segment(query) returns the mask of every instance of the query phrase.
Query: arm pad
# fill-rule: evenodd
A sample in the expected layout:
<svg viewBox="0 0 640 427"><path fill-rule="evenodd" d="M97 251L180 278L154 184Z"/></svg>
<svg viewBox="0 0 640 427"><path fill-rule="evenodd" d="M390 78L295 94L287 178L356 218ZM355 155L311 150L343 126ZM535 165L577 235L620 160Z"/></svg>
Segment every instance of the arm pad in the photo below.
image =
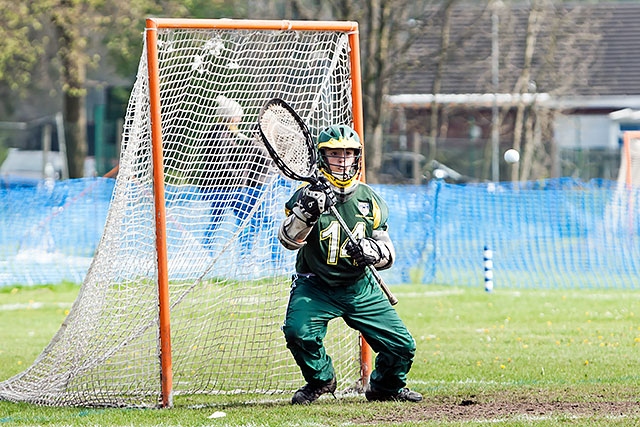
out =
<svg viewBox="0 0 640 427"><path fill-rule="evenodd" d="M374 265L378 270L383 270L387 269L391 267L395 259L395 249L393 244L387 231L378 230L374 230L372 234L372 239L374 239L379 247L382 256L379 262Z"/></svg>
<svg viewBox="0 0 640 427"><path fill-rule="evenodd" d="M309 225L306 219L300 219L295 211L282 222L278 232L278 239L284 247L290 250L297 250L306 244L305 240L316 222Z"/></svg>

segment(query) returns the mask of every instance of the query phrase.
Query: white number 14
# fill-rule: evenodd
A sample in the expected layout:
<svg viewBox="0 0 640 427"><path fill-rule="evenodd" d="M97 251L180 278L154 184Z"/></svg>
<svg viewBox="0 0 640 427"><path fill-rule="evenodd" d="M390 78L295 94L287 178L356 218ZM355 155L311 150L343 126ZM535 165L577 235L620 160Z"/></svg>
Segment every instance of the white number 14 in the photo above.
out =
<svg viewBox="0 0 640 427"><path fill-rule="evenodd" d="M332 221L327 227L320 232L320 236L321 240L328 240L327 264L332 265L336 265L338 261L339 257L349 257L344 248L349 240L345 240L344 244L340 247L341 235L341 228L338 221ZM351 231L355 239L358 240L364 237L365 233L365 224L362 222L358 222Z"/></svg>

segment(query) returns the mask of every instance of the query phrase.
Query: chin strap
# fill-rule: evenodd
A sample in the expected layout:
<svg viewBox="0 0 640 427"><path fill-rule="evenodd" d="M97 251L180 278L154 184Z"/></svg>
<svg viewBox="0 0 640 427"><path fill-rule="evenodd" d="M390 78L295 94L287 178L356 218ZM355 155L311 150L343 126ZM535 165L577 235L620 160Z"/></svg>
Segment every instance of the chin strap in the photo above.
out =
<svg viewBox="0 0 640 427"><path fill-rule="evenodd" d="M336 196L337 200L341 203L343 203L350 199L359 184L359 181L355 180L347 187L343 188L332 186L333 191Z"/></svg>

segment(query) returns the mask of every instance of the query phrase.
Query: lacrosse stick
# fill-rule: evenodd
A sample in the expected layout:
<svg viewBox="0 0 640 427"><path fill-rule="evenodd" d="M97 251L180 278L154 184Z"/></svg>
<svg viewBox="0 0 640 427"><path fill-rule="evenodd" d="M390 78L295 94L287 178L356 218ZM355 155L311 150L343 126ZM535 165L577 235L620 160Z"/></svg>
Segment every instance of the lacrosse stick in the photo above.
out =
<svg viewBox="0 0 640 427"><path fill-rule="evenodd" d="M318 183L317 150L306 125L296 112L283 99L273 98L261 110L259 118L259 132L265 146L276 165L285 176L293 180L304 181L313 185ZM395 305L398 301L381 277L375 267L371 265L368 268L392 305ZM333 204L330 209L351 242L357 244L356 239Z"/></svg>

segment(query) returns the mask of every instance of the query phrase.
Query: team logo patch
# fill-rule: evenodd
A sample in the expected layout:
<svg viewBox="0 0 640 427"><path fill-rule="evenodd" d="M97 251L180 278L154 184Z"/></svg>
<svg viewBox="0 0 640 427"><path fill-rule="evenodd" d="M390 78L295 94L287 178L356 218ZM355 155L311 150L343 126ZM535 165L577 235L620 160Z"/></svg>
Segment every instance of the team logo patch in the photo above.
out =
<svg viewBox="0 0 640 427"><path fill-rule="evenodd" d="M367 216L370 212L370 206L368 202L359 202L358 204L358 208L360 212L363 216Z"/></svg>

